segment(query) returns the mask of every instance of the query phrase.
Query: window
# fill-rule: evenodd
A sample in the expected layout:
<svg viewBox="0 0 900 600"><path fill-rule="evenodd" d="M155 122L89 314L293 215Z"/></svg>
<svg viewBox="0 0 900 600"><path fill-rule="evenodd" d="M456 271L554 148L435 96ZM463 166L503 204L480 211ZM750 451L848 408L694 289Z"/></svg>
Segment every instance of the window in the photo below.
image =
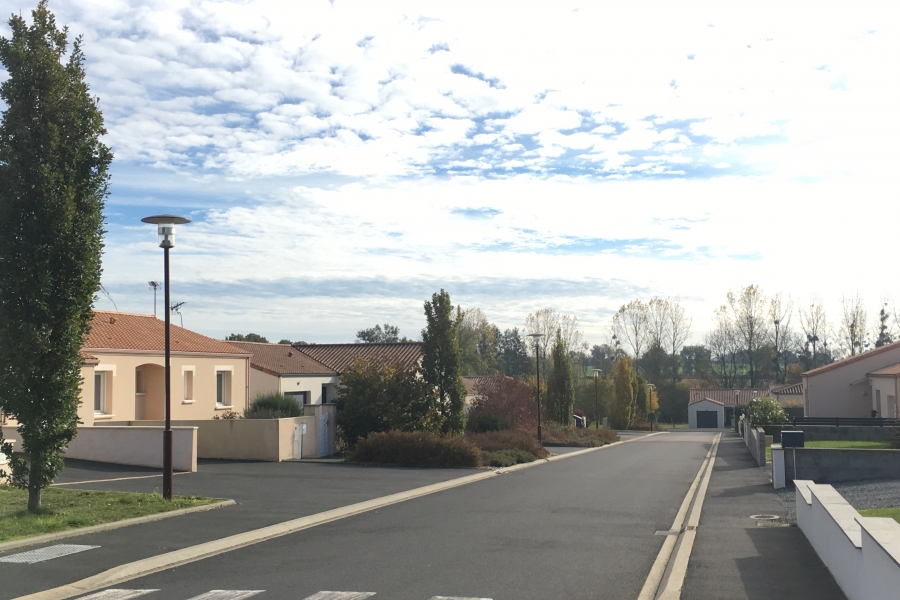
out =
<svg viewBox="0 0 900 600"><path fill-rule="evenodd" d="M183 374L183 401L189 401L193 400L193 378L194 372L189 370L185 370ZM217 393L217 404L218 402L218 391ZM217 384L218 387L218 381Z"/></svg>
<svg viewBox="0 0 900 600"><path fill-rule="evenodd" d="M103 371L95 371L94 378L94 414L105 414L107 411L107 372Z"/></svg>
<svg viewBox="0 0 900 600"><path fill-rule="evenodd" d="M321 388L322 391L321 396L321 403L323 404L327 403L328 399L327 390L327 385L323 384Z"/></svg>
<svg viewBox="0 0 900 600"><path fill-rule="evenodd" d="M309 404L310 392L308 391L304 391L302 392L286 392L285 395L286 397L291 398L301 406Z"/></svg>
<svg viewBox="0 0 900 600"><path fill-rule="evenodd" d="M217 388L216 403L219 406L230 406L230 377L231 373L227 371L216 371L216 390Z"/></svg>

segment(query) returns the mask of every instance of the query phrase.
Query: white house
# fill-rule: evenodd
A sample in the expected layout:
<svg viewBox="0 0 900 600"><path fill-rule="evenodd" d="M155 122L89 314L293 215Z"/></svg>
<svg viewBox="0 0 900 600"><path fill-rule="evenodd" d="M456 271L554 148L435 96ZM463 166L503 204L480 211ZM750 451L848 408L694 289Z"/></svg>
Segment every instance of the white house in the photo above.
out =
<svg viewBox="0 0 900 600"><path fill-rule="evenodd" d="M723 428L725 425L725 407L723 402L709 398L702 398L704 399L691 400L688 406L689 428Z"/></svg>
<svg viewBox="0 0 900 600"><path fill-rule="evenodd" d="M229 342L253 355L250 359L250 402L262 393L279 392L293 398L301 405L317 405L333 401L337 397L338 372L286 344L278 344L247 342Z"/></svg>

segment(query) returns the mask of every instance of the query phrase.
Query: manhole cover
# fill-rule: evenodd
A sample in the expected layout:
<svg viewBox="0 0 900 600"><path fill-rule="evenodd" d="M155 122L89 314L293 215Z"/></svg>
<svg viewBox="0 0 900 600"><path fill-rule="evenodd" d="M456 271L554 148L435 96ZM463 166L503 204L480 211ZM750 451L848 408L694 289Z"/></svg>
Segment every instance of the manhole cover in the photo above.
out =
<svg viewBox="0 0 900 600"><path fill-rule="evenodd" d="M767 514L759 514L757 515L751 515L750 518L759 521L773 521L779 519L779 516L775 515Z"/></svg>

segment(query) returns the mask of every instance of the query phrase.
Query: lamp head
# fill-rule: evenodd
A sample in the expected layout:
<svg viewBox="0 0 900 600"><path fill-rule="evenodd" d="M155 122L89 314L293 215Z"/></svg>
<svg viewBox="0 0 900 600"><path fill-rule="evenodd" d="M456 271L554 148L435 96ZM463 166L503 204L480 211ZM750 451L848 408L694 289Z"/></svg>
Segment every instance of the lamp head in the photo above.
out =
<svg viewBox="0 0 900 600"><path fill-rule="evenodd" d="M164 214L143 218L141 222L157 224L158 228L158 245L162 248L172 248L175 244L175 224L186 224L191 222L189 219L174 215Z"/></svg>

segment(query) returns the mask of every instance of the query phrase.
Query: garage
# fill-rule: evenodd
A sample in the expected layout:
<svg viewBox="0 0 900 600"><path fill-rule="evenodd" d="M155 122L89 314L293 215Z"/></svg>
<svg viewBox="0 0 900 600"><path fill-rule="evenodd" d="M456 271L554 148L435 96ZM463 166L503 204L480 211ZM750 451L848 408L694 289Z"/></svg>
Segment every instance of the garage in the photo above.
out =
<svg viewBox="0 0 900 600"><path fill-rule="evenodd" d="M695 428L718 429L724 427L725 417L724 404L715 400L708 398L694 401L689 404L688 408L689 428Z"/></svg>

